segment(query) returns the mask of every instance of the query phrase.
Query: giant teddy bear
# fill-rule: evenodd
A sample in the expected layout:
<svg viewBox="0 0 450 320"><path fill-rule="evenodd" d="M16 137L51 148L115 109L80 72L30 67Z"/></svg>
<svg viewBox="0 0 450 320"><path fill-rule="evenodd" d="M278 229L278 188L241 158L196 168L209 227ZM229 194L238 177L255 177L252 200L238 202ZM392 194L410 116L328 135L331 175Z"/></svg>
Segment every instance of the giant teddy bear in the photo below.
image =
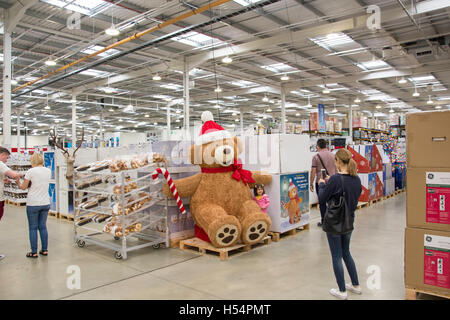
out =
<svg viewBox="0 0 450 320"><path fill-rule="evenodd" d="M271 219L266 213L262 212L258 205L252 198L250 189L255 183L270 184L272 179L270 175L257 172L252 172L242 169L242 165L238 161L238 156L242 151L242 141L237 137L233 137L213 120L212 112L206 111L202 115L203 126L200 135L190 149L190 157L191 163L200 165L202 171L190 177L173 181L181 198L190 196L190 210L195 223L206 233L212 245L216 247L226 247L234 245L240 240L246 244L257 243L267 235L271 225ZM169 188L166 184L163 189L165 196L172 197Z"/></svg>

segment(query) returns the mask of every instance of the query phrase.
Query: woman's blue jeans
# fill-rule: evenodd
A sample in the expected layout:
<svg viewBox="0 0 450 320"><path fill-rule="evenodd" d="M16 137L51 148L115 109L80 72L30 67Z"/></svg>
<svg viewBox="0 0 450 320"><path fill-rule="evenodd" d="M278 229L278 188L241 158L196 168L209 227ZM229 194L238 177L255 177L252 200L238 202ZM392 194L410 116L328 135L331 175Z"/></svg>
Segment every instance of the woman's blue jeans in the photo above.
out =
<svg viewBox="0 0 450 320"><path fill-rule="evenodd" d="M26 209L28 219L29 229L29 235L32 253L37 253L37 248L38 242L37 235L38 229L40 234L42 250L47 252L48 246L48 234L46 224L49 208L50 210L50 205L43 206L27 206Z"/></svg>
<svg viewBox="0 0 450 320"><path fill-rule="evenodd" d="M346 267L351 279L352 285L356 286L359 285L356 267L353 259L350 253L350 240L352 232L346 234L340 235L336 235L328 233L327 234L328 241L332 257L333 268L337 283L341 292L345 292L346 291L344 275L344 271L343 267L342 260L344 260Z"/></svg>

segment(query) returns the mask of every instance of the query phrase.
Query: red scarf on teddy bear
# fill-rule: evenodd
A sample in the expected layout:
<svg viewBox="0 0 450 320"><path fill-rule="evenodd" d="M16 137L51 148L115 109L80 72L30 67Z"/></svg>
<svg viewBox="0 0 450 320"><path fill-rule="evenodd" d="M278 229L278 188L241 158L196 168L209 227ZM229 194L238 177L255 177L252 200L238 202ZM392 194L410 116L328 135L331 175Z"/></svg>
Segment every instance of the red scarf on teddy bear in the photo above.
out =
<svg viewBox="0 0 450 320"><path fill-rule="evenodd" d="M233 165L225 167L215 168L201 168L201 172L204 173L216 173L229 172L234 171L232 176L234 179L238 181L242 180L245 184L249 183L253 183L257 182L252 178L252 173L248 170L244 170L242 165L241 160L234 159L234 161Z"/></svg>

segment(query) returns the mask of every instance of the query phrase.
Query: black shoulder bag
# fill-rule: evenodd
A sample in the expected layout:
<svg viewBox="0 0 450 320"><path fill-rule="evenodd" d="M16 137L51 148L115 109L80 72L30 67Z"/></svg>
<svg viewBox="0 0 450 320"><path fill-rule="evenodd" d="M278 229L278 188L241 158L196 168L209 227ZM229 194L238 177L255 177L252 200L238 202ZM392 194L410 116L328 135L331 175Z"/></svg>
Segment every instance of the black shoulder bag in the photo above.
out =
<svg viewBox="0 0 450 320"><path fill-rule="evenodd" d="M338 235L341 234L345 234L350 232L354 229L353 226L353 219L350 212L345 199L345 194L343 177L344 176L340 175L342 184L342 189L343 193L340 197L337 203L332 199L329 200L324 218L322 227L325 232Z"/></svg>

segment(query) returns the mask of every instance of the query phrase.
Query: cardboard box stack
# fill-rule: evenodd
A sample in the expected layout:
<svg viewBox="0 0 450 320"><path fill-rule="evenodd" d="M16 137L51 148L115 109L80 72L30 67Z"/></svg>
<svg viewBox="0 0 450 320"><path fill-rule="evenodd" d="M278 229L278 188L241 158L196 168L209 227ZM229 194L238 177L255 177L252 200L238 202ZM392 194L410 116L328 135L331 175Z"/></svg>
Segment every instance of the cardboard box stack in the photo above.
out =
<svg viewBox="0 0 450 320"><path fill-rule="evenodd" d="M450 160L450 111L436 111L408 114L406 118L407 142L407 178L408 182L407 195L407 226L405 232L405 287L438 294L450 297Z"/></svg>
<svg viewBox="0 0 450 320"><path fill-rule="evenodd" d="M311 114L310 112L309 129L311 131L315 131L319 130L319 113L317 112L312 112Z"/></svg>
<svg viewBox="0 0 450 320"><path fill-rule="evenodd" d="M358 176L360 177L362 185L362 192L359 201L366 202L380 198L383 196L384 183L383 182L383 162L380 150L381 146L373 145L354 145L348 147L348 148L357 164Z"/></svg>

